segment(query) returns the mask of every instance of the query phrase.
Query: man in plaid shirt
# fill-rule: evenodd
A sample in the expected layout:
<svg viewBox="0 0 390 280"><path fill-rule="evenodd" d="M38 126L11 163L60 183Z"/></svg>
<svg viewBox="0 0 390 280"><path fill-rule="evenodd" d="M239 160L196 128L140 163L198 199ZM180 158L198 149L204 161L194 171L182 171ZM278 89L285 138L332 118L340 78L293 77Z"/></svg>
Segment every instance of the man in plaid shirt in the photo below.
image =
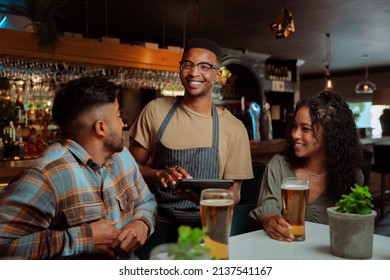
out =
<svg viewBox="0 0 390 280"><path fill-rule="evenodd" d="M157 205L155 200L139 171L137 163L124 145L122 130L124 125L120 116L118 98L119 88L103 78L93 77L74 80L62 86L56 93L52 110L53 118L61 128L62 138L47 148L41 158L35 161L34 165L15 177L0 193L0 258L37 259L123 259L136 258L133 252L141 247L154 230Z"/></svg>

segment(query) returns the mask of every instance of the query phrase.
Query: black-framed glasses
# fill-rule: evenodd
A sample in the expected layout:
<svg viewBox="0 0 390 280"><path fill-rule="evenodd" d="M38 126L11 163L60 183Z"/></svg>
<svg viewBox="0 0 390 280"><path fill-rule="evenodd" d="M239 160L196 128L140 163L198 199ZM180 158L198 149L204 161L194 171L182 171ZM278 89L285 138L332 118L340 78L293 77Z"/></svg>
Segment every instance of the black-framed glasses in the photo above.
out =
<svg viewBox="0 0 390 280"><path fill-rule="evenodd" d="M201 62L197 64L192 63L194 62L188 61L180 61L180 70L183 71L190 71L196 66L198 70L199 73L204 74L208 73L211 69L217 70L221 69L217 66L206 62Z"/></svg>

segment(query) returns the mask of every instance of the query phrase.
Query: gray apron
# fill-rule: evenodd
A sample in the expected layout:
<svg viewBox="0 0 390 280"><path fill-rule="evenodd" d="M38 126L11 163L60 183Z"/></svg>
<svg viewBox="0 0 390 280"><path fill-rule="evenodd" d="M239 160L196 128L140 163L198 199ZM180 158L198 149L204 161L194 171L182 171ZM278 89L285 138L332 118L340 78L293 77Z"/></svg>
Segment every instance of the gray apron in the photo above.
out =
<svg viewBox="0 0 390 280"><path fill-rule="evenodd" d="M156 142L153 155L153 162L152 167L158 169L165 169L177 165L183 167L193 178L212 179L217 179L219 175L218 146L219 136L219 124L216 106L212 103L213 113L212 147L208 147L184 149L170 149L164 146L161 142L162 136L168 124L183 99L180 97L170 110L161 125L156 136ZM199 209L199 205L189 201L181 199L173 190L172 185L165 188L158 183L151 186L154 193L158 204L158 215L156 223L155 231L150 238L145 244L137 253L140 259L149 259L149 254L151 249L160 244L171 242L177 242L178 236L178 227L181 225L187 225L193 227L202 227ZM180 137L180 132L178 132L176 137Z"/></svg>
<svg viewBox="0 0 390 280"><path fill-rule="evenodd" d="M183 98L179 98L170 110L161 125L156 136L156 141L153 158L153 168L160 169L165 169L177 165L183 167L193 178L202 179L218 179L219 175L218 145L219 137L219 121L216 107L214 103L212 105L213 124L212 135L212 147L206 147L182 149L172 149L168 148L161 143L161 138L173 115L176 111ZM160 184L157 184L154 191L158 204L159 216L178 221L191 219L191 216L200 221L199 206L191 201L181 199L174 191L172 185L167 188L163 188ZM180 137L180 132L178 132L177 137Z"/></svg>

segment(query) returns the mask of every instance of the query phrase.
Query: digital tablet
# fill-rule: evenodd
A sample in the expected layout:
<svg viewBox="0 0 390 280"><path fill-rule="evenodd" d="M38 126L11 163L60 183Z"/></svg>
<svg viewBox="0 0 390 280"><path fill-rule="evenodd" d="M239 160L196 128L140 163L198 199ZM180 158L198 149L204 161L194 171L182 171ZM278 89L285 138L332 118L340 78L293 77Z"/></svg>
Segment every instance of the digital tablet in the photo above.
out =
<svg viewBox="0 0 390 280"><path fill-rule="evenodd" d="M235 180L229 179L180 179L176 184L175 189L190 189L196 192L200 193L203 189L212 188L221 188L226 189L230 188L233 184Z"/></svg>

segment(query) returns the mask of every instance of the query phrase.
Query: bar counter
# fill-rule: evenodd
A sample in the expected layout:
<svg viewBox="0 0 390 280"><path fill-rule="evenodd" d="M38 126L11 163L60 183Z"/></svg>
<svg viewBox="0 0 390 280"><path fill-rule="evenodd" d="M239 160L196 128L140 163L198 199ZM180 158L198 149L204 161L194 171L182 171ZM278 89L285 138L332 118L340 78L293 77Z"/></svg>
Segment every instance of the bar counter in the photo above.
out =
<svg viewBox="0 0 390 280"><path fill-rule="evenodd" d="M285 143L285 139L276 139L272 140L267 140L259 141L251 140L250 143L250 147L251 151L252 159L253 162L257 162L268 163L274 154L279 153L284 147Z"/></svg>
<svg viewBox="0 0 390 280"><path fill-rule="evenodd" d="M272 140L257 141L251 140L250 142L250 146L252 157L252 161L255 162L268 163L274 154L281 152L284 147L285 143L285 139L276 139ZM8 178L13 176L25 168L31 166L35 159L29 159L27 160L20 160L0 161L0 178L8 177ZM364 146L368 148L372 145L379 142L386 141L390 141L390 135L385 137L372 137L362 138L361 141Z"/></svg>
<svg viewBox="0 0 390 280"><path fill-rule="evenodd" d="M0 161L0 181L9 179L10 178L33 164L34 160L35 159L29 159L27 160L18 160Z"/></svg>

